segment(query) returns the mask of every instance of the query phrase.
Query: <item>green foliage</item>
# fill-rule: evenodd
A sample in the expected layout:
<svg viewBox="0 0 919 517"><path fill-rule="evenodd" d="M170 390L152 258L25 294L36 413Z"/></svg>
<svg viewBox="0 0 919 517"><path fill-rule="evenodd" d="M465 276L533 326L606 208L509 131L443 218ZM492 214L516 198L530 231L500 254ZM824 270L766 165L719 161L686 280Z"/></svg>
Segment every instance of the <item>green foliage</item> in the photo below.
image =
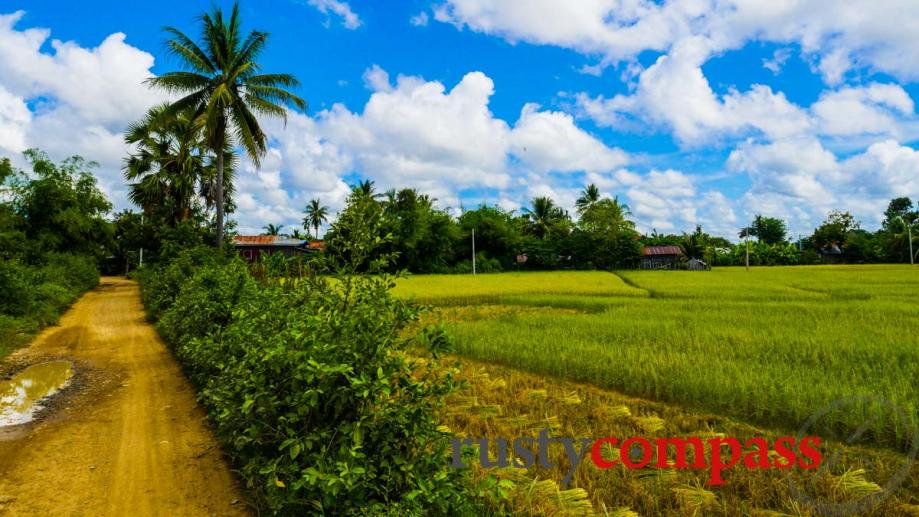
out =
<svg viewBox="0 0 919 517"><path fill-rule="evenodd" d="M393 234L389 245L395 255L393 268L422 272L430 272L443 270L452 258L454 241L458 238L459 232L451 218L446 212L434 208L432 199L425 195L421 195L412 189L388 192L385 200L381 201L384 215L384 226Z"/></svg>
<svg viewBox="0 0 919 517"><path fill-rule="evenodd" d="M258 165L267 148L268 139L260 125L257 115L286 119L285 105L305 108L305 102L288 90L299 85L296 78L288 74L263 74L259 61L268 41L268 32L252 31L243 36L238 4L234 3L228 18L218 6L198 17L200 36L198 43L173 26L165 29L169 36L166 45L171 54L179 60L184 70L165 73L146 81L151 85L171 93L179 94L180 98L165 109L163 115L169 118L177 118L179 114L186 114L193 127L200 130L207 147L214 156L214 178L213 201L216 208L216 240L218 248L223 246L224 237L225 183L225 151L235 143Z"/></svg>
<svg viewBox="0 0 919 517"><path fill-rule="evenodd" d="M98 283L97 260L105 254L111 241L111 225L102 217L110 208L109 202L96 186L95 179L88 170L95 165L78 157L72 157L59 164L52 163L44 152L32 149L24 153L32 166L32 173L28 175L12 167L9 159L0 159L0 357L27 340L31 334L56 321L61 312L76 300L80 294Z"/></svg>
<svg viewBox="0 0 919 517"><path fill-rule="evenodd" d="M373 196L355 188L348 198L347 205L325 236L325 247L328 260L337 268L346 268L358 271L378 270L393 261L392 251L387 252L385 248L393 239L386 226L382 206Z"/></svg>
<svg viewBox="0 0 919 517"><path fill-rule="evenodd" d="M59 164L53 163L44 152L31 148L24 153L32 167L32 175L13 186L14 196L12 207L19 219L19 226L27 240L21 244L29 255L36 256L46 252L63 252L87 255L97 258L103 257L112 240L112 227L104 218L111 208L111 204L97 187L95 177L88 171L97 165L77 156L69 158Z"/></svg>
<svg viewBox="0 0 919 517"><path fill-rule="evenodd" d="M826 220L815 230L811 239L814 245L819 249L828 248L833 246L842 247L846 240L847 234L851 231L859 228L859 222L848 212L837 210L833 210L828 215Z"/></svg>
<svg viewBox="0 0 919 517"><path fill-rule="evenodd" d="M476 273L494 273L501 272L503 269L500 263L497 259L488 257L485 252L476 252L476 263L475 267ZM460 274L473 273L472 262L470 258L459 262L453 267L453 273Z"/></svg>
<svg viewBox="0 0 919 517"><path fill-rule="evenodd" d="M781 220L776 218L764 216L757 214L750 226L742 230L739 235L741 238L752 237L756 237L758 241L770 245L780 244L785 242L787 231L785 223Z"/></svg>
<svg viewBox="0 0 919 517"><path fill-rule="evenodd" d="M60 314L75 301L82 293L98 284L99 276L94 260L90 257L56 253L42 255L40 263L28 264L16 259L0 261L0 344L0 355L26 340L28 336L43 327L54 323Z"/></svg>
<svg viewBox="0 0 919 517"><path fill-rule="evenodd" d="M395 278L377 272L386 265L386 256L375 255L381 214L374 211L371 204L356 201L350 205L371 211L367 220L356 210L343 214L329 241L346 260L329 261L322 276L311 270L297 281L255 281L242 261L198 249L179 254L173 262L145 272L142 277L144 301L151 315L160 319L157 326L196 385L222 442L260 507L275 513L300 515L305 513L444 515L481 513L465 472L448 468L448 436L436 428L446 395L456 386L452 371L441 366L438 358L450 348L442 328L408 329L419 320L419 308L389 295ZM427 361L416 362L411 355L426 356Z"/></svg>
<svg viewBox="0 0 919 517"><path fill-rule="evenodd" d="M556 205L550 197L536 197L531 202L531 206L523 209L527 224L525 228L528 233L540 239L558 238L567 234L571 227L570 217L564 209Z"/></svg>
<svg viewBox="0 0 919 517"><path fill-rule="evenodd" d="M327 221L329 213L328 207L322 205L320 199L314 197L306 206L304 210L304 217L302 221L304 229L308 231L313 228L314 232L314 236L317 240L319 237L319 229L322 224Z"/></svg>
<svg viewBox="0 0 919 517"><path fill-rule="evenodd" d="M514 217L511 213L496 206L481 205L475 209L464 211L458 218L459 235L454 247L455 259L459 262L463 262L469 259L471 251L471 233L475 228L476 251L481 253L498 261L503 269L508 269L514 266L517 254L521 252L523 225L521 220Z"/></svg>

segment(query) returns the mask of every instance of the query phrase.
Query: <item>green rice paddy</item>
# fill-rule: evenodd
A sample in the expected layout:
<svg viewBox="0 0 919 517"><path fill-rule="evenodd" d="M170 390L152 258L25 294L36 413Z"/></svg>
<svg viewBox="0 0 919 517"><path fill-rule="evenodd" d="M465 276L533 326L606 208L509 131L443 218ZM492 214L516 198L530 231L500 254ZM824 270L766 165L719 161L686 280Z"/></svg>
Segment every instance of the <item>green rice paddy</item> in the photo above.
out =
<svg viewBox="0 0 919 517"><path fill-rule="evenodd" d="M453 307L453 313L478 312L487 317L447 319L461 355L537 373L589 383L646 398L698 407L761 425L796 430L818 409L851 396L881 397L896 404L908 418L919 418L919 269L906 266L829 266L823 267L724 268L706 272L664 271L510 273L472 276L414 276L400 281L394 292L430 305ZM844 434L865 423L864 441L907 448L911 434L906 423L881 405L871 403L843 404L825 416L827 430ZM482 311L484 305L507 306L518 310Z"/></svg>

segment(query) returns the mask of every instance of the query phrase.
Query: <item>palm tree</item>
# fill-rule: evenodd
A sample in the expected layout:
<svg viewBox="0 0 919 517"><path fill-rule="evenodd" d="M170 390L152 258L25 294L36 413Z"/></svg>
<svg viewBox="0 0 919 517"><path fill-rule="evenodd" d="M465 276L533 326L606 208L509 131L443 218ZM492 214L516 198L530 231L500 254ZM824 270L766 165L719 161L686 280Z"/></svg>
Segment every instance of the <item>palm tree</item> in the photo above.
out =
<svg viewBox="0 0 919 517"><path fill-rule="evenodd" d="M134 147L132 153L125 159L123 168L125 179L134 182L129 184L129 198L148 213L157 207L167 207L170 212L168 221L173 225L191 218L192 208L199 185L203 187L207 178L207 165L202 155L203 142L189 112L181 112L172 117L164 117L167 106L161 105L150 109L143 119L128 126L125 135L125 142Z"/></svg>
<svg viewBox="0 0 919 517"><path fill-rule="evenodd" d="M356 185L352 186L352 192L356 193L359 195L368 197L376 199L380 195L376 193L374 181L370 180L363 180Z"/></svg>
<svg viewBox="0 0 919 517"><path fill-rule="evenodd" d="M581 195L576 201L576 206L579 213L581 213L595 203L600 200L601 194L599 188L594 184L589 184L582 190Z"/></svg>
<svg viewBox="0 0 919 517"><path fill-rule="evenodd" d="M263 228L264 235L272 236L276 236L280 235L283 225L266 224Z"/></svg>
<svg viewBox="0 0 919 517"><path fill-rule="evenodd" d="M299 229L295 228L289 234L290 239L305 240L309 237L308 236L302 233Z"/></svg>
<svg viewBox="0 0 919 517"><path fill-rule="evenodd" d="M556 222L564 217L564 212L561 208L556 206L551 198L547 197L538 197L531 200L532 207L522 209L532 226L532 230L535 235L541 238L545 238L548 234L551 226Z"/></svg>
<svg viewBox="0 0 919 517"><path fill-rule="evenodd" d="M240 145L257 167L267 148L267 138L256 119L256 115L276 116L286 120L285 106L305 107L305 101L286 90L300 83L290 74L259 74L260 68L257 61L265 46L269 34L253 30L243 39L241 32L238 3L234 3L229 19L225 19L222 10L216 7L200 17L200 45L176 28L168 27L164 29L170 36L166 43L168 49L182 64L186 70L171 72L146 80L148 84L166 91L186 95L170 105L168 111L172 114L188 111L192 112L194 121L202 127L205 141L210 151L215 154L215 194L217 246L223 246L225 197L224 188L224 150L228 141Z"/></svg>
<svg viewBox="0 0 919 517"><path fill-rule="evenodd" d="M701 226L697 225L694 234L683 234L680 246L684 254L691 259L701 259L705 253L706 245L706 237L702 230Z"/></svg>
<svg viewBox="0 0 919 517"><path fill-rule="evenodd" d="M315 229L315 236L317 240L319 237L319 229L322 223L327 221L328 211L328 207L322 205L319 199L315 198L308 203L305 209L305 216L302 223L307 230L311 227Z"/></svg>

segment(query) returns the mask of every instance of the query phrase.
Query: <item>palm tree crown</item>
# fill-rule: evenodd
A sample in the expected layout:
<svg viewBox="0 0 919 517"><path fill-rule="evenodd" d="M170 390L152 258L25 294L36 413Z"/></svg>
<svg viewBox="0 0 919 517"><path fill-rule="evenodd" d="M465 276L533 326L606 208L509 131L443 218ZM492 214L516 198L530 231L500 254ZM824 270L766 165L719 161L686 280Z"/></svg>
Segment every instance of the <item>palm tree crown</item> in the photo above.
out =
<svg viewBox="0 0 919 517"><path fill-rule="evenodd" d="M202 127L205 140L210 150L216 154L216 178L217 237L218 245L222 245L224 209L223 172L223 150L227 141L235 141L257 166L267 147L267 139L258 122L255 114L286 118L285 105L305 108L305 101L286 90L300 83L290 74L259 74L260 68L257 61L265 47L269 34L253 30L243 39L238 4L234 4L229 18L225 18L221 8L216 8L200 17L200 45L176 28L168 27L164 29L170 37L166 42L169 52L178 59L186 70L171 72L149 79L146 83L167 91L184 95L170 106L168 111L173 114L186 111L193 113L193 120Z"/></svg>
<svg viewBox="0 0 919 517"><path fill-rule="evenodd" d="M545 238L549 233L551 226L565 217L565 211L560 207L556 206L553 200L548 197L536 197L531 202L532 208L524 208L523 210L529 221L532 225L533 233L540 238Z"/></svg>
<svg viewBox="0 0 919 517"><path fill-rule="evenodd" d="M581 195L576 201L576 205L578 212L582 212L598 201L600 200L601 194L599 188L594 184L589 184L582 190Z"/></svg>
<svg viewBox="0 0 919 517"><path fill-rule="evenodd" d="M322 205L319 199L315 198L308 203L305 209L305 216L303 222L304 227L307 229L311 228L315 229L315 236L317 240L319 237L319 229L322 223L327 221L328 213L328 207Z"/></svg>
<svg viewBox="0 0 919 517"><path fill-rule="evenodd" d="M281 235L282 225L269 224L263 227L264 235L275 236Z"/></svg>
<svg viewBox="0 0 919 517"><path fill-rule="evenodd" d="M156 207L164 207L171 212L169 221L173 224L190 219L193 200L205 165L200 152L200 141L188 112L182 112L171 118L161 116L167 108L164 104L150 109L144 118L128 127L125 136L125 143L134 146L132 153L124 160L124 178L133 182L129 184L129 198L136 204L148 212Z"/></svg>

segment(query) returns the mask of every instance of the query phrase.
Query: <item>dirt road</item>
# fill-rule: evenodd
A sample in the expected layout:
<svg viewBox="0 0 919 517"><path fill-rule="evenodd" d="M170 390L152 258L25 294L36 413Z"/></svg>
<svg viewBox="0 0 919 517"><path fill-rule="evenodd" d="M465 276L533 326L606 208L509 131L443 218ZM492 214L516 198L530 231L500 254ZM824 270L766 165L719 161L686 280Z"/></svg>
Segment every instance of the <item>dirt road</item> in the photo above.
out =
<svg viewBox="0 0 919 517"><path fill-rule="evenodd" d="M60 325L46 330L28 347L4 360L5 369L61 357L74 362L76 372L70 387L54 398L38 421L0 432L0 515L103 515L107 516L184 515L241 515L247 512L241 491L205 423L203 410L195 404L194 392L153 328L144 321L137 283L119 278L104 278L98 288L86 294L60 321Z"/></svg>

